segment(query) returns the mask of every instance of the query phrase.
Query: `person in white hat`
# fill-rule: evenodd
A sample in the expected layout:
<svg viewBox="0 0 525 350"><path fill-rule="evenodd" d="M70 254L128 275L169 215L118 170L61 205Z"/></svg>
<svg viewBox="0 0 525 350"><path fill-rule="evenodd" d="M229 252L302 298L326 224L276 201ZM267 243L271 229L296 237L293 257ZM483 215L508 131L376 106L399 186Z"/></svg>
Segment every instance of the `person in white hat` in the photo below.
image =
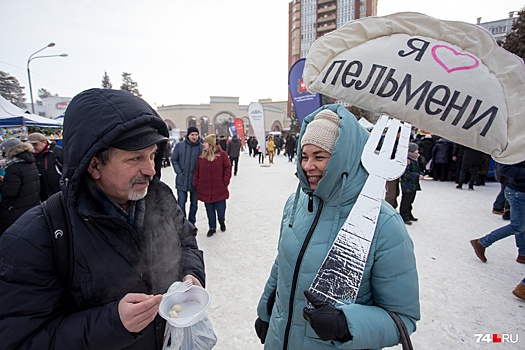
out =
<svg viewBox="0 0 525 350"><path fill-rule="evenodd" d="M368 256L364 263L361 282L355 303L351 304L342 301L336 305L326 302L308 291L331 246L353 207L368 175L360 161L369 133L359 125L355 117L341 105L325 105L304 119L299 140L297 171L299 182L297 191L288 200L284 209L276 258L257 308L258 318L255 323L256 332L266 349L373 349L394 346L400 342L398 330L386 310L397 313L403 320L409 332L413 332L420 315L418 279L413 244L400 216L391 206L383 202ZM357 281L335 275L330 280L331 289L349 288L347 282ZM355 253L358 257L362 252L356 247ZM307 308L307 299L313 307Z"/></svg>

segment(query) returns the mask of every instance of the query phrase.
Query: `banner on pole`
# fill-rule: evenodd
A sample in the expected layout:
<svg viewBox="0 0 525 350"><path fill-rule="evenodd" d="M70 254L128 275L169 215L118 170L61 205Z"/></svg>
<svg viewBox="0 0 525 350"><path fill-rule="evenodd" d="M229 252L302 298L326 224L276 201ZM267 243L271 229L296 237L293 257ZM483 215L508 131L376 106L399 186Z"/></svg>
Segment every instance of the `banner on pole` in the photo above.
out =
<svg viewBox="0 0 525 350"><path fill-rule="evenodd" d="M259 103L251 103L248 108L248 115L254 132L258 142L258 146L264 157L265 153L265 143L266 145L265 138L265 128L264 113L263 106Z"/></svg>
<svg viewBox="0 0 525 350"><path fill-rule="evenodd" d="M319 108L321 105L322 96L318 93L313 94L308 91L303 80L303 71L305 64L305 59L304 58L295 62L291 68L289 74L289 79L288 83L290 94L292 98L292 101L300 127L304 118Z"/></svg>
<svg viewBox="0 0 525 350"><path fill-rule="evenodd" d="M244 125L244 123L242 119L240 118L236 118L234 121L234 123L235 129L239 138L241 142L241 145L244 146L245 144Z"/></svg>

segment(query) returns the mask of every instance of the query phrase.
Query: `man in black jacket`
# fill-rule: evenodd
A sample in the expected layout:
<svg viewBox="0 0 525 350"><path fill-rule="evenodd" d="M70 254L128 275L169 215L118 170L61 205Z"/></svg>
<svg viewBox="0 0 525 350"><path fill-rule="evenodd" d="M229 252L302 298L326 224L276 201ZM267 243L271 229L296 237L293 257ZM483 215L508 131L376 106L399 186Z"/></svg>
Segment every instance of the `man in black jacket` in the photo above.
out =
<svg viewBox="0 0 525 350"><path fill-rule="evenodd" d="M31 133L28 137L27 143L31 143L34 149L33 154L36 160L36 165L40 174L40 198L43 202L52 195L61 190L59 185L62 172L62 148L54 143L50 143L46 137L46 136L40 133Z"/></svg>
<svg viewBox="0 0 525 350"><path fill-rule="evenodd" d="M143 100L123 90L91 89L78 94L69 104L64 123L64 166L62 191L67 205L67 214L71 223L69 235L72 242L73 269L70 288L64 287L58 279L51 233L40 206L29 210L0 237L0 338L3 349L162 349L165 321L157 314L162 295L174 281L191 279L194 284L203 286L205 282L203 254L197 247L195 227L185 219L170 188L160 181L158 171L168 134L167 126L154 110Z"/></svg>

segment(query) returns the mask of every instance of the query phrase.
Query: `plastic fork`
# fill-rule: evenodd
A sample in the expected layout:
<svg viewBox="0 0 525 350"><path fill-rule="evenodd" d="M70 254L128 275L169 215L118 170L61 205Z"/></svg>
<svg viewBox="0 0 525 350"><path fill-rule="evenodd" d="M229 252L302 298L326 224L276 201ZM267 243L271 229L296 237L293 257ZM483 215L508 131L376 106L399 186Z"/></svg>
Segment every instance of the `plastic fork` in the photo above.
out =
<svg viewBox="0 0 525 350"><path fill-rule="evenodd" d="M407 156L411 125L388 117L384 114L375 125L363 150L361 161L369 175L348 218L343 225L309 289L313 293L333 304L354 303L360 286L371 242L373 238L377 221L385 191L386 180L393 180L401 176L405 170L407 163ZM381 144L381 137L389 122L389 127ZM401 127L399 139L396 144L397 135ZM396 155L392 160L392 154Z"/></svg>
<svg viewBox="0 0 525 350"><path fill-rule="evenodd" d="M189 279L182 282L176 282L169 288L167 293L178 292L185 292L189 290L193 285L193 281L190 279Z"/></svg>

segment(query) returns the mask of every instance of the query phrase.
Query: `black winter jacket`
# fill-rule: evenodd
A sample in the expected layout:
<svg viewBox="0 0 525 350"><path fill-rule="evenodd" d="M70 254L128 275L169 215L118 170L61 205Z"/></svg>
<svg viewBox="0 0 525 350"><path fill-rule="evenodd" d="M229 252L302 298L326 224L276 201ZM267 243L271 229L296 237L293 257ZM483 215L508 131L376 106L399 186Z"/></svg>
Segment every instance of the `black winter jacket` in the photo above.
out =
<svg viewBox="0 0 525 350"><path fill-rule="evenodd" d="M118 313L118 302L128 293L164 294L169 286L187 274L192 274L204 284L204 265L202 252L197 248L195 227L185 219L170 188L156 178L150 183L145 200L144 226L139 233L118 217L105 215L94 201L90 201L85 183L86 169L91 158L124 131L146 123L154 124L164 136L168 134L167 128L161 118L144 102L121 90L93 89L77 95L69 105L64 127L64 183L63 192L66 198L72 230L74 267L71 290L65 292L56 277L52 237L40 206L29 211L0 238L0 337L3 349L161 349L165 325L165 321L159 316L139 333L130 333L123 326Z"/></svg>
<svg viewBox="0 0 525 350"><path fill-rule="evenodd" d="M43 202L52 195L60 190L60 181L62 173L62 148L55 144L49 145L39 154L34 154L36 162L36 165L40 174L40 197Z"/></svg>
<svg viewBox="0 0 525 350"><path fill-rule="evenodd" d="M18 158L14 162L6 168L3 181L0 181L0 192L2 199L0 202L0 235L18 219L26 211L40 203L39 193L40 187L39 173L35 165L35 159L31 153L32 149L30 144L22 143L13 147L9 150L7 155L8 159Z"/></svg>

